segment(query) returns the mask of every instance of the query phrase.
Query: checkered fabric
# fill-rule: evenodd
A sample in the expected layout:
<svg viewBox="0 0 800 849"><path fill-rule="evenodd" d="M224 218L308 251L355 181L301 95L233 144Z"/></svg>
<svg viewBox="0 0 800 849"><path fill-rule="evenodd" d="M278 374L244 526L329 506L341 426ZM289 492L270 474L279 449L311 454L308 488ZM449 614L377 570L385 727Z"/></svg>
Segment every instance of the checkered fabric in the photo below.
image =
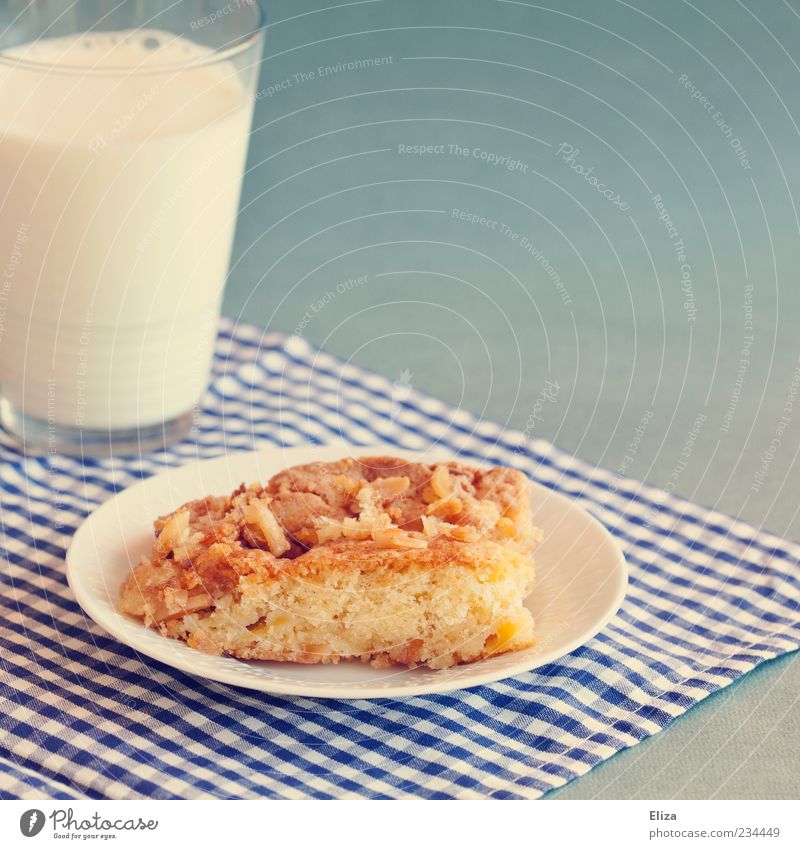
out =
<svg viewBox="0 0 800 849"><path fill-rule="evenodd" d="M0 443L1 562L0 627L0 796L11 798L194 798L319 797L419 798L534 798L589 771L593 766L662 729L691 706L763 662L800 646L798 545L643 484L588 465L546 443L487 422L360 369L317 350L303 340L223 320L212 384L194 437L170 449L141 457L80 462L61 456L23 457L9 440ZM577 500L608 527L625 549L632 580L622 611L599 636L560 661L504 681L447 694L392 700L336 701L273 697L191 677L143 657L106 635L79 608L65 583L64 554L72 533L91 510L123 488L168 466L233 450L345 439L358 445L383 441L414 449L434 440L463 454L518 467L537 480Z"/></svg>

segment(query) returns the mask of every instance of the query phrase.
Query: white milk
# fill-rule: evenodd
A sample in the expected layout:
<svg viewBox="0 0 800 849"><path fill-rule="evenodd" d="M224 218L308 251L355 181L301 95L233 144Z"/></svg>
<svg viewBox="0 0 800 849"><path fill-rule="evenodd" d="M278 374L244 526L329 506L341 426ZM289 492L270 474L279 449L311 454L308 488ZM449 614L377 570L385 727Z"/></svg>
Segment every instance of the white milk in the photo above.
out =
<svg viewBox="0 0 800 849"><path fill-rule="evenodd" d="M137 31L41 40L4 55L54 66L50 71L0 60L0 385L4 396L27 415L55 425L89 428L123 428L156 424L190 410L207 381L221 294L229 261L253 104L230 62L210 62L211 51L166 33Z"/></svg>

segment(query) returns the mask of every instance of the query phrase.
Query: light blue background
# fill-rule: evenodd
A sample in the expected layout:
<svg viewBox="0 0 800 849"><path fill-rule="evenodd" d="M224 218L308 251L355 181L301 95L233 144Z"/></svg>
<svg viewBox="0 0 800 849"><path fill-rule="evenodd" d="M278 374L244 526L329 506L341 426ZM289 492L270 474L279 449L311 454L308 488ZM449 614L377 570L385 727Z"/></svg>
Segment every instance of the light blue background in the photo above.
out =
<svg viewBox="0 0 800 849"><path fill-rule="evenodd" d="M787 408L800 362L798 256L800 2L716 0L695 3L606 0L540 4L486 0L383 0L343 3L275 1L269 5L267 46L225 310L230 316L301 334L340 356L398 379L407 371L414 387L497 421L548 439L583 458L653 483L791 537L800 538L800 398ZM796 707L800 670L795 655L767 665L680 719L671 729L608 763L557 794L558 798L797 797L800 750ZM579 151L574 160L620 198L615 205L557 153L563 143ZM559 397L532 423L532 404L547 379L559 382ZM494 229L454 218L453 209L498 222ZM480 158L481 152L518 161L513 171ZM669 233L652 196L659 195L678 233ZM422 156L403 152L402 144L444 146ZM338 283L366 275L367 281L331 298ZM688 264L690 302L682 288L682 264ZM674 243L682 238L686 260L678 260Z"/></svg>

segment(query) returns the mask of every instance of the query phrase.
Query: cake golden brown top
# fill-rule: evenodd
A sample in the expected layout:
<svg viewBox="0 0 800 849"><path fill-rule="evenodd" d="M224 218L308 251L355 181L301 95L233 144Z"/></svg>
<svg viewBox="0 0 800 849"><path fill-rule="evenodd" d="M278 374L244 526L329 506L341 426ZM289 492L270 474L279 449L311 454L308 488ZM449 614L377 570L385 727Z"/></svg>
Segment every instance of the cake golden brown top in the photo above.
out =
<svg viewBox="0 0 800 849"><path fill-rule="evenodd" d="M265 578L289 573L302 576L344 563L360 569L393 563L399 568L411 557L433 569L457 556L466 563L491 561L501 547L513 546L529 552L539 538L531 523L528 480L521 472L505 467L478 469L452 462L428 465L391 457L363 457L295 466L277 474L265 484L241 485L229 496L201 498L155 521L155 541L145 582L153 581L153 600L159 592L155 621L170 616L172 611L200 609L233 589L244 575L258 575ZM135 597L148 596L148 587L137 584ZM140 616L138 600L133 606L124 604L126 611Z"/></svg>
<svg viewBox="0 0 800 849"><path fill-rule="evenodd" d="M500 525L498 532L513 536L512 526L527 509L528 481L522 473L509 468L475 469L454 462L430 465L389 457L345 458L332 464L319 462L290 468L273 477L262 492L270 501L270 508L294 543L307 548L340 536L359 538L353 520L366 528L380 521L379 516L386 515L393 527L405 531L412 540L417 533L428 539L444 534L465 541L474 540Z"/></svg>
<svg viewBox="0 0 800 849"><path fill-rule="evenodd" d="M363 457L295 466L277 474L265 484L242 485L228 497L208 497L194 501L155 521L155 533L161 543L156 552L165 555L182 540L193 549L209 547L213 543L243 543L246 547L268 551L277 557L293 559L311 548L340 538L381 541L389 548L422 547L443 536L467 543L488 536L502 541L512 538L524 544L529 533L529 482L522 473L507 467L476 469L453 462L430 465L389 457ZM176 560L184 553L179 546Z"/></svg>

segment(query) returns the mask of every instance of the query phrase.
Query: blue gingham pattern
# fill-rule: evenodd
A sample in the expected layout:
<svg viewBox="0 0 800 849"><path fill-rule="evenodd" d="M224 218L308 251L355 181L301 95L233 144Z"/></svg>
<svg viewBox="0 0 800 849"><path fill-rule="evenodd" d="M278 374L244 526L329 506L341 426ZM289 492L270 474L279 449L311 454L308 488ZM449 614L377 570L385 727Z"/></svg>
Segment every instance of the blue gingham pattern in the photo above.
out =
<svg viewBox="0 0 800 849"><path fill-rule="evenodd" d="M391 381L348 365L298 339L223 320L212 383L192 439L151 456L82 462L61 456L23 457L8 440L0 443L1 552L0 635L0 796L11 798L419 798L531 798L568 782L619 751L659 731L694 704L764 662L800 645L798 569L800 546L654 488L590 466L544 442L498 426L407 389L397 394ZM558 662L502 682L443 695L393 700L335 702L271 697L193 678L145 658L110 638L81 612L65 583L64 556L71 534L92 509L121 489L168 466L233 450L345 439L358 445L384 441L412 449L435 440L463 454L518 467L539 481L576 499L618 536L631 568L631 587L621 612L597 638Z"/></svg>

